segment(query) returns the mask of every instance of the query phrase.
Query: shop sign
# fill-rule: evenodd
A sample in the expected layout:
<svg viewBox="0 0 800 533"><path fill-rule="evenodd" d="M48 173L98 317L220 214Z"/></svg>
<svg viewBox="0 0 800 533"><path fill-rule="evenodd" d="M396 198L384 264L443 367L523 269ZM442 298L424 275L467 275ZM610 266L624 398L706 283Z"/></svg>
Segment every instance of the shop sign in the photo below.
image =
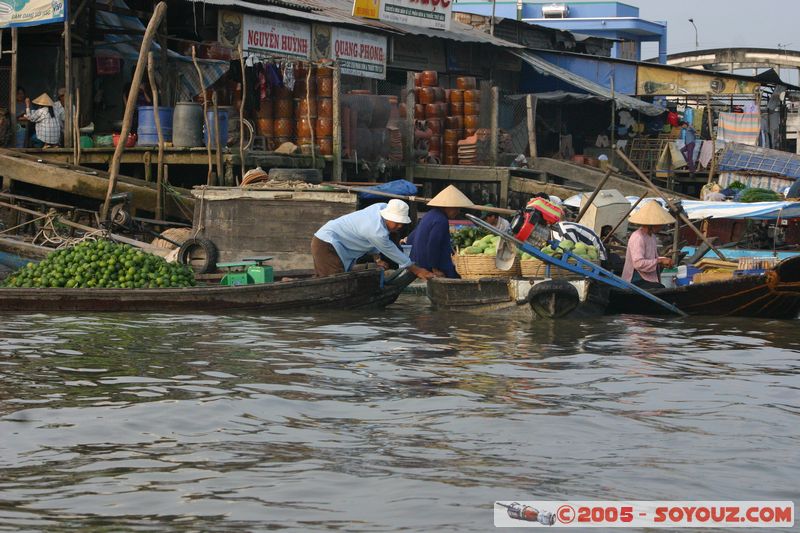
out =
<svg viewBox="0 0 800 533"><path fill-rule="evenodd" d="M340 63L342 74L378 79L386 79L386 64L388 51L387 40L385 36L341 28L322 25L314 25L314 42L313 59L335 59Z"/></svg>
<svg viewBox="0 0 800 533"><path fill-rule="evenodd" d="M434 29L449 30L452 16L452 4L454 0L354 0L353 11L354 16L381 20L387 22L392 22Z"/></svg>
<svg viewBox="0 0 800 533"><path fill-rule="evenodd" d="M759 86L754 82L699 73L697 74L646 66L639 66L637 70L637 96L662 95L704 95L708 93L719 95L753 94Z"/></svg>
<svg viewBox="0 0 800 533"><path fill-rule="evenodd" d="M58 22L63 22L65 14L65 1L61 0L0 0L0 28L34 26L48 24Z"/></svg>
<svg viewBox="0 0 800 533"><path fill-rule="evenodd" d="M272 19L245 14L223 11L218 18L218 38L223 45L237 48L242 37L244 50L253 52L260 51L284 57L293 57L305 59L311 58L311 25L296 22Z"/></svg>

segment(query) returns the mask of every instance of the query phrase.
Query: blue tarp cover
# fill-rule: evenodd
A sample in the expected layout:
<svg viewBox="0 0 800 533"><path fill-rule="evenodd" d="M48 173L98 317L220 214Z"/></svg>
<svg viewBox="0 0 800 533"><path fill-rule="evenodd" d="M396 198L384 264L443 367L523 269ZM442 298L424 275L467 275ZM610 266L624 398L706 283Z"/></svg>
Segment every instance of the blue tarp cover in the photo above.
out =
<svg viewBox="0 0 800 533"><path fill-rule="evenodd" d="M759 147L750 146L737 143L731 143L726 146L719 163L719 169L723 171L753 171L771 173L796 179L800 177L800 156L792 153Z"/></svg>
<svg viewBox="0 0 800 533"><path fill-rule="evenodd" d="M369 187L369 189L381 192L398 195L407 196L417 195L417 186L406 180L400 179L381 184L373 187ZM363 192L359 194L362 199L368 199L385 198L385 197Z"/></svg>

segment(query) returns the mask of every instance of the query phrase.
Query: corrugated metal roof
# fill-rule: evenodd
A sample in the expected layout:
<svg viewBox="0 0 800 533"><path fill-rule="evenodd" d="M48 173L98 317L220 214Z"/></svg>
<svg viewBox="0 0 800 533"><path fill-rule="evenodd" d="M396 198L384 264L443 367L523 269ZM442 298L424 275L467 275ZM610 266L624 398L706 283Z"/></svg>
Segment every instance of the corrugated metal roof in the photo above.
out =
<svg viewBox="0 0 800 533"><path fill-rule="evenodd" d="M546 60L531 52L522 50L514 50L510 52L516 55L540 73L556 77L574 86L593 94L607 98L612 98L610 89L571 72ZM616 93L612 96L620 107L635 110L650 116L656 116L662 114L665 109L630 96Z"/></svg>
<svg viewBox="0 0 800 533"><path fill-rule="evenodd" d="M431 29L352 16L352 1L348 0L265 0L261 2L251 2L239 0L187 0L191 2L250 10L266 15L275 14L289 16L316 22L323 22L331 24L343 24L378 31L408 35L418 35L457 41L487 44L506 48L523 49L523 46L492 36L469 25L453 20L449 31Z"/></svg>

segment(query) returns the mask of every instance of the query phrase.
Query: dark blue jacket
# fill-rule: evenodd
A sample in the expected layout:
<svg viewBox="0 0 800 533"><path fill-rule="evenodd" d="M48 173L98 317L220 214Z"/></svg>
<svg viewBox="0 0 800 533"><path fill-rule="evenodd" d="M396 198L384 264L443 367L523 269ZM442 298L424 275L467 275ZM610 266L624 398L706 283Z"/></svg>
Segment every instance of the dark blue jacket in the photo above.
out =
<svg viewBox="0 0 800 533"><path fill-rule="evenodd" d="M451 259L452 249L448 220L444 212L436 207L423 216L417 227L409 236L407 241L412 247L410 256L416 265L429 270L436 269L440 270L449 278L459 278Z"/></svg>

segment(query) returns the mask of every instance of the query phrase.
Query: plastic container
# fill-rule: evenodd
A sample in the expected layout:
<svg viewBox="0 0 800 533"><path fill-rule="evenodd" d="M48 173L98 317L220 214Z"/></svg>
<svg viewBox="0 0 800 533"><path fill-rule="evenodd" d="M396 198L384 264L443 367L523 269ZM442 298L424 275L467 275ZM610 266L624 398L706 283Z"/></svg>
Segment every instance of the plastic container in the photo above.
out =
<svg viewBox="0 0 800 533"><path fill-rule="evenodd" d="M92 148L94 147L94 143L91 137L85 135L81 135L83 136L80 136L80 144L81 148Z"/></svg>
<svg viewBox="0 0 800 533"><path fill-rule="evenodd" d="M669 268L661 271L660 278L660 283L666 287L664 288L674 288L678 271L677 269L673 268Z"/></svg>
<svg viewBox="0 0 800 533"><path fill-rule="evenodd" d="M220 140L220 146L223 148L227 146L228 134L228 111L219 109L218 116ZM204 130L204 142L212 147L216 146L216 140L215 119L213 111L208 111L207 116L208 124L211 135L207 135Z"/></svg>
<svg viewBox="0 0 800 533"><path fill-rule="evenodd" d="M178 102L175 107L173 115L172 130L172 142L174 147L196 147L203 146L203 110L201 104L192 102Z"/></svg>
<svg viewBox="0 0 800 533"><path fill-rule="evenodd" d="M137 129L138 139L137 144L141 146L154 146L158 145L158 135L156 126L153 106L138 106L138 125ZM160 121L160 125L164 142L172 142L173 116L174 108L159 106L158 112Z"/></svg>
<svg viewBox="0 0 800 533"><path fill-rule="evenodd" d="M133 133L129 133L124 146L130 148L136 145L137 138L137 134ZM120 133L113 133L112 138L113 146L118 146L120 139Z"/></svg>

